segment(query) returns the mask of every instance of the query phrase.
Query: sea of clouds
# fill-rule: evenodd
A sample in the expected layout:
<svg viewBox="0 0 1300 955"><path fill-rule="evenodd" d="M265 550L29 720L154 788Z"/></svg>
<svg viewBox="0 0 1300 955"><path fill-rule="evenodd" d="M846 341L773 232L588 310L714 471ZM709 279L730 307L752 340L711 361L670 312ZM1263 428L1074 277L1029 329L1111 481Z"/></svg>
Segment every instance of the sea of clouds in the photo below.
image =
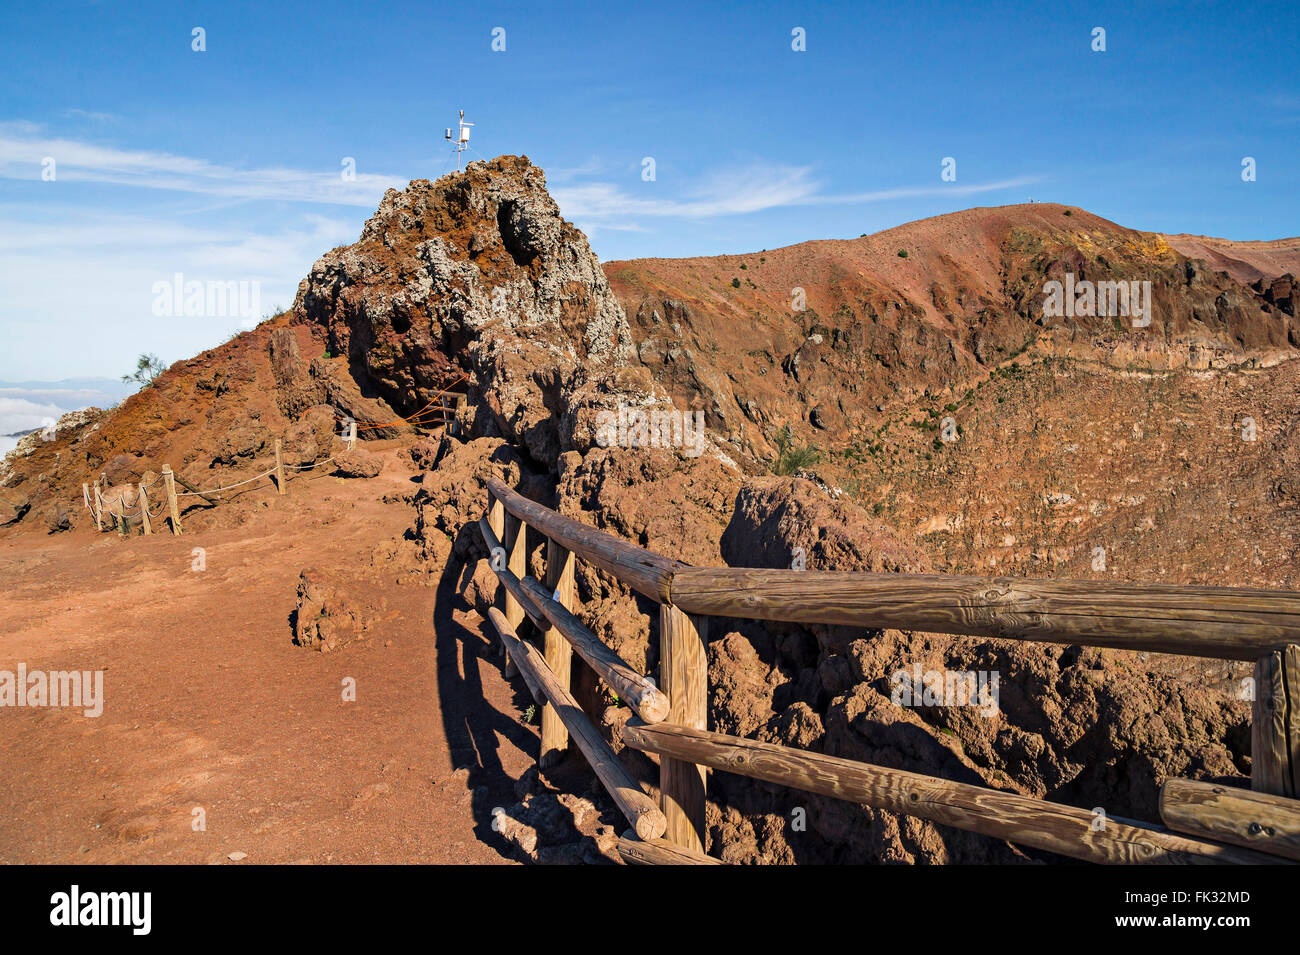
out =
<svg viewBox="0 0 1300 955"><path fill-rule="evenodd" d="M12 450L22 433L47 426L65 413L91 407L112 407L134 390L133 386L108 379L69 379L55 382L0 382L0 457Z"/></svg>

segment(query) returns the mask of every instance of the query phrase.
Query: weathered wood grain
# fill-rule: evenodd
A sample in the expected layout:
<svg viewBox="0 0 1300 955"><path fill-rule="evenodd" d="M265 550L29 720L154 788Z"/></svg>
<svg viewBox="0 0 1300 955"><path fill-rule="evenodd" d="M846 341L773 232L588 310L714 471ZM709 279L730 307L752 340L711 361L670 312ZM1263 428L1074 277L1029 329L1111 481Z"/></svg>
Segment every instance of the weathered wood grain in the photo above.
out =
<svg viewBox="0 0 1300 955"><path fill-rule="evenodd" d="M513 575L521 580L526 574L526 560L527 524L517 519L508 522L514 526L513 534L508 550L507 566ZM516 628L524 617L524 611L521 604L508 592L505 601L505 614L512 628Z"/></svg>
<svg viewBox="0 0 1300 955"><path fill-rule="evenodd" d="M575 570L573 553L556 541L547 538L546 589L554 595L554 600L567 608L572 607L575 597ZM546 769L560 761L568 747L567 725L553 707L547 706L542 709L541 730L541 753L538 765ZM542 614L547 626L543 633L544 652L546 663L558 683L567 693L570 687L572 668L572 645L556 628L549 626L550 621Z"/></svg>
<svg viewBox="0 0 1300 955"><path fill-rule="evenodd" d="M493 567L495 573L504 593L509 593L519 604L530 620L541 629L549 626L549 621L530 595L524 590L520 581L505 565L499 568ZM490 553L501 546L500 542L490 525L487 518L481 518L478 523L479 528ZM500 598L503 605L505 598ZM493 566L491 560L488 566Z"/></svg>
<svg viewBox="0 0 1300 955"><path fill-rule="evenodd" d="M640 839L657 839L663 835L667 824L662 812L629 774L570 694L549 668L540 652L530 644L519 639L497 608L491 608L489 616L500 637L508 646L525 681L540 692L551 710L562 720L595 773Z"/></svg>
<svg viewBox="0 0 1300 955"><path fill-rule="evenodd" d="M161 471L164 481L169 510L169 514L173 535L180 535L182 531L179 515L179 511L175 485L175 476L169 464L164 464Z"/></svg>
<svg viewBox="0 0 1300 955"><path fill-rule="evenodd" d="M1212 783L1181 779L1170 779L1162 786L1159 805L1162 821L1172 829L1195 836L1233 844L1300 861L1300 800Z"/></svg>
<svg viewBox="0 0 1300 955"><path fill-rule="evenodd" d="M1252 788L1259 792L1295 798L1300 794L1300 646L1291 645L1258 658L1254 671L1254 700L1252 704Z"/></svg>
<svg viewBox="0 0 1300 955"><path fill-rule="evenodd" d="M138 501L142 526L143 534L150 535L153 533L151 520L148 509L148 503L145 485L141 482L138 486Z"/></svg>
<svg viewBox="0 0 1300 955"><path fill-rule="evenodd" d="M1278 863L1280 859L1241 848L1200 841L1116 817L1101 820L1090 811L976 786L672 724L630 723L623 728L623 741L637 749L733 773L917 817L1084 860L1102 863L1143 864Z"/></svg>
<svg viewBox="0 0 1300 955"><path fill-rule="evenodd" d="M618 841L617 850L624 863L638 865L724 865L720 860L685 848L663 839L655 839L645 840L637 839L633 833L625 833Z"/></svg>
<svg viewBox="0 0 1300 955"><path fill-rule="evenodd" d="M702 620L698 622L673 605L660 605L660 640L661 678L670 702L669 720L679 726L702 729L707 725L707 659ZM706 782L705 770L694 762L670 758L660 760L660 777L661 803L668 821L666 837L669 841L693 851L703 852L705 843L705 804Z"/></svg>
<svg viewBox="0 0 1300 955"><path fill-rule="evenodd" d="M646 722L661 722L668 716L669 704L667 696L647 677L637 672L612 649L603 643L570 611L552 599L550 594L535 578L523 577L520 581L524 590L534 598L535 603L561 635L565 637L583 660Z"/></svg>
<svg viewBox="0 0 1300 955"><path fill-rule="evenodd" d="M1294 592L1104 582L729 568L703 568L678 566L670 579L671 601L688 613L916 630L1226 658L1255 660L1268 651L1300 640L1300 595Z"/></svg>
<svg viewBox="0 0 1300 955"><path fill-rule="evenodd" d="M512 513L546 536L578 554L581 558L606 571L639 592L659 602L668 601L668 587L674 568L681 566L678 562L635 546L619 538L562 515L522 496L496 478L488 483L489 490Z"/></svg>

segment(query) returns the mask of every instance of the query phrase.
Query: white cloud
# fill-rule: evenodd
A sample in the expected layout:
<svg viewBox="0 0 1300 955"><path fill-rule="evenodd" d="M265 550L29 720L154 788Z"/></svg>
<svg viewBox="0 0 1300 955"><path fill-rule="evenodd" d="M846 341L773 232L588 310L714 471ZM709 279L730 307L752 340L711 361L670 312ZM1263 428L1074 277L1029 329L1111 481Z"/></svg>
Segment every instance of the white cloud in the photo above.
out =
<svg viewBox="0 0 1300 955"><path fill-rule="evenodd" d="M0 177L23 180L41 180L45 157L55 160L55 181L105 183L243 199L295 201L375 207L387 188L405 188L409 181L382 174L358 172L352 181L342 179L342 165L335 169L307 170L278 167L245 169L165 152L121 149L77 140L44 136L39 127L27 122L0 123Z"/></svg>
<svg viewBox="0 0 1300 955"><path fill-rule="evenodd" d="M669 217L695 219L750 213L777 207L797 204L815 195L818 186L811 178L811 168L768 164L751 164L715 171L693 184L682 198L662 194L668 188L659 181L645 183L637 195L611 183L600 182L558 187L552 191L565 216L572 219L625 219L631 216Z"/></svg>
<svg viewBox="0 0 1300 955"><path fill-rule="evenodd" d="M141 352L155 352L168 363L213 346L242 326L241 318L157 318L152 312L154 282L171 282L178 271L186 280L260 283L260 313L292 304L298 283L325 250L358 237L358 223L312 215L268 234L243 223L195 224L160 217L95 214L73 208L37 211L55 221L29 222L33 210L0 207L0 326L7 341L22 343L0 354L0 379L46 379L129 372Z"/></svg>
<svg viewBox="0 0 1300 955"><path fill-rule="evenodd" d="M661 217L697 220L752 213L782 207L864 204L898 199L949 195L964 196L1015 188L1041 181L1040 176L1021 176L993 182L902 187L850 194L825 193L813 176L813 167L753 163L716 170L693 183L681 197L659 195L660 181L650 182L634 192L609 182L595 182L556 187L552 192L566 217L599 228L638 231L634 217Z"/></svg>
<svg viewBox="0 0 1300 955"><path fill-rule="evenodd" d="M79 410L75 407L65 407L49 401L32 401L19 389L4 389L5 394L0 394L0 436L45 426L57 420L60 415L70 410Z"/></svg>

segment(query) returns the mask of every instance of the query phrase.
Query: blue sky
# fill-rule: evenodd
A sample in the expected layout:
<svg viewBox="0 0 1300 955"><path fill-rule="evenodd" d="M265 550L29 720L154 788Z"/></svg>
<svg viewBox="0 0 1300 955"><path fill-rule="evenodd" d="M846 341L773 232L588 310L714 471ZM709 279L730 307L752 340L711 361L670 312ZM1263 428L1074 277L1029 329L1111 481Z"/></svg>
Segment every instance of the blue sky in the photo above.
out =
<svg viewBox="0 0 1300 955"><path fill-rule="evenodd" d="M441 133L463 107L474 126L471 158L523 152L545 169L562 211L586 231L601 259L741 252L817 238L852 236L960 208L1035 200L1069 202L1133 227L1246 239L1300 235L1300 87L1295 72L1298 4L1159 3L1125 4L748 3L155 3L5 3L0 25L0 335L0 381L121 375L143 350L173 361L223 341L251 316L155 316L155 282L259 282L260 313L291 302L298 282L323 250L354 240L385 187L444 173L454 166ZM957 160L956 182L939 178L944 156ZM1241 161L1255 158L1257 181L1242 182ZM1105 28L1106 52L1092 51L1093 28ZM193 28L204 28L206 51L192 50ZM505 29L505 52L491 50L495 27ZM340 176L345 156L355 159L356 180ZM791 49L796 26L806 33L806 51ZM655 180L642 179L643 158L655 159ZM41 178L45 158L54 159L54 181Z"/></svg>

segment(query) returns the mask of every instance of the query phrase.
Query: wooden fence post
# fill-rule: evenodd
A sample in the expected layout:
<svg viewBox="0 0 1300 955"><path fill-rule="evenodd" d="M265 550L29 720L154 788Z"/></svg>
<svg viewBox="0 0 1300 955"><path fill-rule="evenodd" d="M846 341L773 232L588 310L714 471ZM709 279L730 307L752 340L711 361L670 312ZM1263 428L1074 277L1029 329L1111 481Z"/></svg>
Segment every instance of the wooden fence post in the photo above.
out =
<svg viewBox="0 0 1300 955"><path fill-rule="evenodd" d="M570 610L574 608L575 575L574 555L569 550L548 537L547 541L546 588L562 606ZM548 704L542 709L540 767L547 768L554 765L562 759L568 747L569 732L552 706ZM552 626L544 630L544 655L547 665L565 692L570 688L572 664L572 646L560 631Z"/></svg>
<svg viewBox="0 0 1300 955"><path fill-rule="evenodd" d="M164 464L161 471L164 481L169 510L173 535L180 535L182 531L179 514L174 476L169 464Z"/></svg>
<svg viewBox="0 0 1300 955"><path fill-rule="evenodd" d="M357 426L354 420L349 423L349 427L346 442L347 450L354 450L356 446L357 436Z"/></svg>
<svg viewBox="0 0 1300 955"><path fill-rule="evenodd" d="M1300 646L1292 644L1281 651L1275 651L1259 659L1254 668L1254 700L1252 706L1252 789L1259 792L1294 798L1300 795Z"/></svg>
<svg viewBox="0 0 1300 955"><path fill-rule="evenodd" d="M670 708L667 723L696 729L707 729L707 654L705 649L704 620L692 617L671 604L660 604L660 665L662 688L669 698ZM663 756L660 761L661 805L668 823L665 838L671 842L695 851L703 852L705 838L705 769L693 763Z"/></svg>
<svg viewBox="0 0 1300 955"><path fill-rule="evenodd" d="M275 477L278 493L283 496L286 492L281 450L281 442L278 437L274 441L275 463Z"/></svg>
<svg viewBox="0 0 1300 955"><path fill-rule="evenodd" d="M146 535L152 535L152 530L150 516L148 510L148 504L145 487L142 483L138 485L138 501L140 509L143 533Z"/></svg>
<svg viewBox="0 0 1300 955"><path fill-rule="evenodd" d="M92 511L96 522L97 530L102 531L102 499L98 482L93 485L93 496Z"/></svg>

